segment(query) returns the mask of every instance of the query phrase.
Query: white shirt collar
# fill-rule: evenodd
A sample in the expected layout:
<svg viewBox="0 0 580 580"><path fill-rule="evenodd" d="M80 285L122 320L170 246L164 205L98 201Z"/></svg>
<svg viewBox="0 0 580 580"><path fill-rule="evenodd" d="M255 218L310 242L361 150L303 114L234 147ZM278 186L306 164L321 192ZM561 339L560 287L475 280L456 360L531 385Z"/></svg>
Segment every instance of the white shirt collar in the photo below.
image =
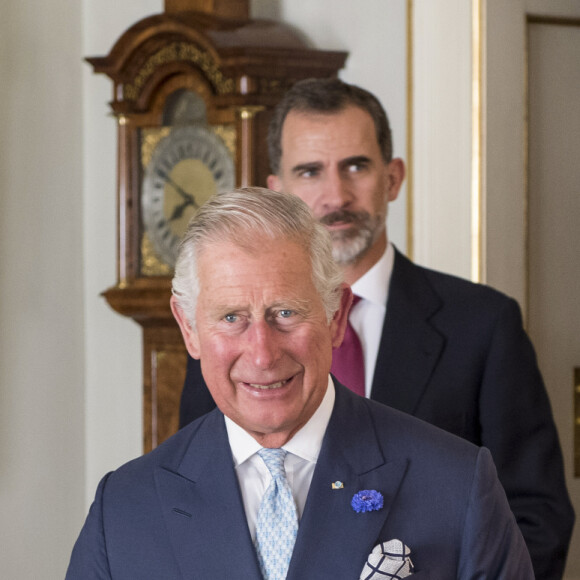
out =
<svg viewBox="0 0 580 580"><path fill-rule="evenodd" d="M283 447L286 451L309 461L316 462L321 448L323 438L334 406L335 396L334 384L329 374L327 389L324 397L318 408L310 419ZM229 418L225 417L226 428L235 466L238 466L260 450L261 446L251 435Z"/></svg>
<svg viewBox="0 0 580 580"><path fill-rule="evenodd" d="M393 268L395 255L393 245L389 242L386 250L383 255L376 264L351 286L353 293L375 304L385 307L388 295L388 290Z"/></svg>

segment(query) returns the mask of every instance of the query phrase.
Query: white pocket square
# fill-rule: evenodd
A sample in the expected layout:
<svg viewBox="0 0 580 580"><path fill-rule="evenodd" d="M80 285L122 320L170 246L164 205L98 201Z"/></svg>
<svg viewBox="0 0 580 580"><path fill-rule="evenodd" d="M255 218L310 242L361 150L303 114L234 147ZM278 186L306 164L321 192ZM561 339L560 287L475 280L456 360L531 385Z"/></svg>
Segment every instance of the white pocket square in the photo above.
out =
<svg viewBox="0 0 580 580"><path fill-rule="evenodd" d="M387 542L383 542L374 547L371 553L368 557L360 576L360 580L395 580L408 577L413 574L414 568L410 558L411 550L399 540L394 539Z"/></svg>

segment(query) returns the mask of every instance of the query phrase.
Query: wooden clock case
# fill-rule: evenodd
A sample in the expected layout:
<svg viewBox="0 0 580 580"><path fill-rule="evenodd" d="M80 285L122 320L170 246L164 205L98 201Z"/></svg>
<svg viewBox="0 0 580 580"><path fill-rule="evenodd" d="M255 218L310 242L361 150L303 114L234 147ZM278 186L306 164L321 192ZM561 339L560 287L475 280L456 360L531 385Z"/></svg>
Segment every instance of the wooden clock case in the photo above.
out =
<svg viewBox="0 0 580 580"><path fill-rule="evenodd" d="M273 108L287 89L298 80L311 77L335 76L347 57L345 52L322 51L309 48L300 33L279 22L249 18L248 0L166 0L164 12L142 19L124 32L106 56L87 59L97 73L104 73L113 80L113 97L110 107L117 120L118 134L118 230L117 283L103 293L110 306L121 315L132 318L143 327L144 451L149 451L177 430L179 402L186 370L186 351L169 307L171 275L150 275L143 272L142 249L143 224L141 205L141 181L143 176L140 137L142 128L162 127L164 109L169 97L182 89L193 91L204 99L209 123L229 125L235 135L233 151L237 186L265 185L269 170L266 143L267 128Z"/></svg>

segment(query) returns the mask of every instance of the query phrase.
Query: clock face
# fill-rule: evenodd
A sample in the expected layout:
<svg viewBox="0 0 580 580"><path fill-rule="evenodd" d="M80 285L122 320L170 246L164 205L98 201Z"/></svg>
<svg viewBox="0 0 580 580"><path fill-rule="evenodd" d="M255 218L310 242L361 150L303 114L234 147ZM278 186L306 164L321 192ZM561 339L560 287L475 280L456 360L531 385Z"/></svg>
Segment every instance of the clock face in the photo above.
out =
<svg viewBox="0 0 580 580"><path fill-rule="evenodd" d="M232 156L222 140L210 130L200 126L183 126L172 129L168 135L159 141L144 172L142 184L142 207L144 231L152 244L154 252L161 261L172 269L175 265L179 243L190 219L201 205L214 193L232 189L235 184L235 170Z"/></svg>

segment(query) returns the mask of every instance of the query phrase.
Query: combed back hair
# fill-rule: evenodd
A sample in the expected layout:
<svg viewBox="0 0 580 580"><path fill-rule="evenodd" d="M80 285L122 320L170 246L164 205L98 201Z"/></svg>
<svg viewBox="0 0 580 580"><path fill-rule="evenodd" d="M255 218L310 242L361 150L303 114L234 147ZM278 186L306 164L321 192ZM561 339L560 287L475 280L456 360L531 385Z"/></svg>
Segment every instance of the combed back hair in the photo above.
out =
<svg viewBox="0 0 580 580"><path fill-rule="evenodd" d="M269 127L268 138L268 148L270 167L273 174L279 174L282 151L281 141L283 125L288 114L292 111L308 114L332 114L340 112L349 106L356 106L369 113L374 123L377 141L381 150L384 161L388 164L392 159L393 150L391 130L387 114L378 99L371 93L357 86L346 83L336 78L312 79L301 80L290 88L275 108Z"/></svg>
<svg viewBox="0 0 580 580"><path fill-rule="evenodd" d="M311 260L313 282L323 302L328 322L332 319L340 304L342 273L332 257L332 247L329 233L312 215L307 205L294 195L274 192L264 188L244 188L214 195L199 209L190 222L179 247L172 287L172 291L191 326L195 329L195 313L198 296L201 289L197 264L199 256L204 252L210 253L213 245L224 241L233 243L251 252L263 247L264 239L285 240L299 244L305 249Z"/></svg>

